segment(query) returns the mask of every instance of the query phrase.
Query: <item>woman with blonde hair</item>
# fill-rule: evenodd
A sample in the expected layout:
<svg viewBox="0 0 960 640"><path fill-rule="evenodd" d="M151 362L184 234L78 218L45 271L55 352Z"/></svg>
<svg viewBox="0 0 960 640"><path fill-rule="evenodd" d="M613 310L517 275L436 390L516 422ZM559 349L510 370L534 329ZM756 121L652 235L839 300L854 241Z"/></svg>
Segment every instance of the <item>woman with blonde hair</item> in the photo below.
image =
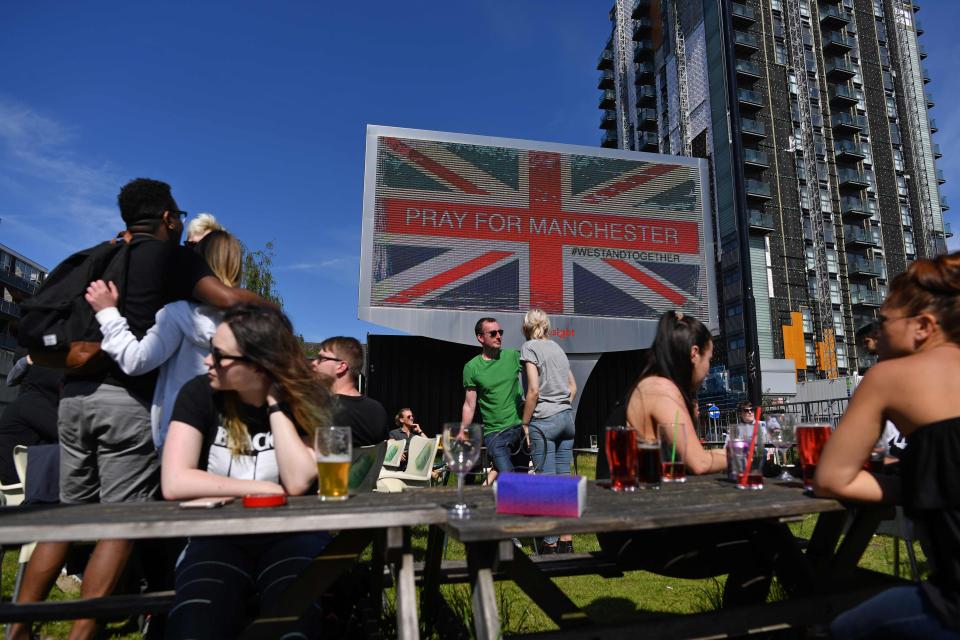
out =
<svg viewBox="0 0 960 640"><path fill-rule="evenodd" d="M960 253L913 261L907 271L895 277L878 316L880 361L871 367L857 388L837 428L824 447L814 480L816 495L866 502L901 503L913 522L931 568L930 578L922 583L890 589L838 617L830 627L835 638L960 638L960 474L956 473L960 458ZM894 423L909 443L901 457L899 475L876 475L863 468L888 419Z"/></svg>
<svg viewBox="0 0 960 640"><path fill-rule="evenodd" d="M155 444L158 449L162 447L176 396L185 382L207 370L202 361L209 351L209 342L222 313L216 308L183 300L167 304L157 313L154 325L140 341L130 330L128 323L117 308L119 294L112 282L94 281L88 288L86 299L95 311L104 338L100 348L115 360L125 374L133 376L143 375L160 367L151 408L151 423ZM239 281L242 253L239 240L225 231L210 231L201 246L201 253L215 276L227 286L236 287Z"/></svg>
<svg viewBox="0 0 960 640"><path fill-rule="evenodd" d="M303 495L316 486L316 466L311 437L316 429L329 425L330 395L316 380L286 315L272 307L241 305L226 311L210 342L210 352L204 360L208 372L187 382L178 396L163 453L161 487L166 500L186 500L209 496L241 497L250 494L278 494ZM324 548L332 536L322 531L282 534L191 538L177 565L175 601L168 615L167 638L232 638L240 636L247 600L256 592L263 612L273 609L296 578ZM311 637L315 629L306 615L290 637Z"/></svg>
<svg viewBox="0 0 960 640"><path fill-rule="evenodd" d="M188 223L186 230L187 238L184 243L187 247L194 247L209 234L214 231L226 231L224 227L220 224L212 214L208 213L200 213Z"/></svg>
<svg viewBox="0 0 960 640"><path fill-rule="evenodd" d="M548 315L540 309L531 309L524 315L523 332L527 341L522 344L520 354L527 382L527 389L523 412L522 422L531 446L531 454L538 473L562 475L570 475L575 429L571 407L577 388L567 357L562 348L549 338L550 322ZM547 553L572 552L572 537L566 535L559 538L552 536L545 537L543 551Z"/></svg>

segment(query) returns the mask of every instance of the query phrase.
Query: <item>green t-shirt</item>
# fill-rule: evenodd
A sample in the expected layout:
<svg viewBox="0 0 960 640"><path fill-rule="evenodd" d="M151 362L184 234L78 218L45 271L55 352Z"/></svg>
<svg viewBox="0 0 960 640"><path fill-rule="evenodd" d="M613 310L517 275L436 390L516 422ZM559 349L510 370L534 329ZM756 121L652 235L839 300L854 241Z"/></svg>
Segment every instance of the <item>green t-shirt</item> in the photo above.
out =
<svg viewBox="0 0 960 640"><path fill-rule="evenodd" d="M521 369L518 351L510 349L502 349L497 359L485 360L481 354L468 361L463 368L463 384L465 388L475 388L477 392L477 403L482 412L484 423L483 427L484 435L497 433L522 422L521 411L523 399L518 376Z"/></svg>

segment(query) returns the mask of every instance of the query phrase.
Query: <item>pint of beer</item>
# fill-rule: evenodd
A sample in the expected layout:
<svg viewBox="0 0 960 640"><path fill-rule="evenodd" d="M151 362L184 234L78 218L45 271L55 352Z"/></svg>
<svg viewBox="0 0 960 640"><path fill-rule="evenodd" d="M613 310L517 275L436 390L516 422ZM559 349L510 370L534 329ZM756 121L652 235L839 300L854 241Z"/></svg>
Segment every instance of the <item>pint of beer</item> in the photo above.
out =
<svg viewBox="0 0 960 640"><path fill-rule="evenodd" d="M352 435L349 427L335 427L320 428L316 430L314 440L318 474L319 488L318 495L322 501L333 501L346 500L349 496L349 473L352 457Z"/></svg>

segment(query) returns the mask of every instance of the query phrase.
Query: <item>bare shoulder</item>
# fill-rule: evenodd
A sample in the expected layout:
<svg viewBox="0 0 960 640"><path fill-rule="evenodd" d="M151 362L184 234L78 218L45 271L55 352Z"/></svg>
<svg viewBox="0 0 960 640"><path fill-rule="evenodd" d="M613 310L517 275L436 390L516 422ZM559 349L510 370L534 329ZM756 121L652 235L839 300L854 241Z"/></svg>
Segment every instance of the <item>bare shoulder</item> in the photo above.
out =
<svg viewBox="0 0 960 640"><path fill-rule="evenodd" d="M663 404L673 406L677 404L684 405L682 394L674 382L666 378L658 376L650 376L640 381L635 388L633 395L637 397L647 404L652 408L658 405Z"/></svg>

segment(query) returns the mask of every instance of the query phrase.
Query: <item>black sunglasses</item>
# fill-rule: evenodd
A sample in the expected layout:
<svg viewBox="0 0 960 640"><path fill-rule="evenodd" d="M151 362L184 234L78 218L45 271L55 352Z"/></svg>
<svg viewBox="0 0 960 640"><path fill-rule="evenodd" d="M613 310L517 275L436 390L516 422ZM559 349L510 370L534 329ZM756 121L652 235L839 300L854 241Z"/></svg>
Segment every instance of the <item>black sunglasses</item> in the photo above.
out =
<svg viewBox="0 0 960 640"><path fill-rule="evenodd" d="M188 212L181 210L169 210L170 213L178 216L181 220L185 219L188 215Z"/></svg>
<svg viewBox="0 0 960 640"><path fill-rule="evenodd" d="M223 360L242 361L242 362L255 363L252 359L243 355L239 355L225 354L215 347L213 345L211 340L210 350L214 365L215 368L220 369L223 367Z"/></svg>
<svg viewBox="0 0 960 640"><path fill-rule="evenodd" d="M493 330L485 332L484 332L488 337L493 338L498 336L502 337L504 333L504 329L500 329L496 330Z"/></svg>
<svg viewBox="0 0 960 640"><path fill-rule="evenodd" d="M319 362L330 361L342 362L343 360L339 358L321 355L317 354L313 359L319 361Z"/></svg>

